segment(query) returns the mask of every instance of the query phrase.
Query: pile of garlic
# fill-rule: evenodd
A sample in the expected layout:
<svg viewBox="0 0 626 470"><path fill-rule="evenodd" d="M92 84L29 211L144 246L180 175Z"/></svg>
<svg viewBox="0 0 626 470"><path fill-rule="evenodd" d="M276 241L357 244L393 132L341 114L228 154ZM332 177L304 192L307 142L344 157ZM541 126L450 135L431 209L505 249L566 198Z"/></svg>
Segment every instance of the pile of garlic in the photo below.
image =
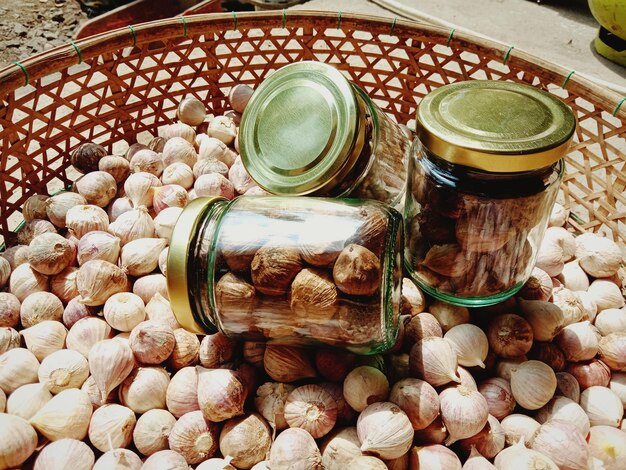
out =
<svg viewBox="0 0 626 470"><path fill-rule="evenodd" d="M589 233L575 238L563 228L568 214L561 206L555 207L533 276L516 297L496 306L471 310L428 300L407 278L403 283L402 319L397 343L386 355L358 356L344 351L237 342L221 334L195 335L181 328L171 310L166 285L166 259L171 230L183 207L196 196L263 194L246 173L237 152L237 121L253 90L239 85L230 94L231 111L222 116L207 116L203 103L188 97L178 107L178 122L164 127L149 143L132 145L124 156L110 156L97 144L83 143L72 156L72 164L83 173L72 192L32 196L22 209L26 223L18 237L19 244L0 254L0 468L34 468L38 470L169 469L426 469L626 469L626 425L622 419L626 400L626 310L624 306L624 259L615 242Z"/></svg>

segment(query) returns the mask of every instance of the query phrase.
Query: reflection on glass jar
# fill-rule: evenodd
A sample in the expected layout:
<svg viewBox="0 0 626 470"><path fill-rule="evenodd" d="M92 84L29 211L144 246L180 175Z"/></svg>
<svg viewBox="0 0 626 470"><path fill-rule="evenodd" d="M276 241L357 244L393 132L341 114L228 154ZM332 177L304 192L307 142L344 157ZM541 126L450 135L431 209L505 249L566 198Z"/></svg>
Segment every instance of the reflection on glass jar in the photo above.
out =
<svg viewBox="0 0 626 470"><path fill-rule="evenodd" d="M564 166L562 159L575 128L575 120L570 109L556 98L533 88L517 84L484 81L458 83L441 88L425 97L418 112L418 138L413 145L405 207L406 236L405 265L412 278L425 290L436 298L459 305L480 306L497 303L516 293L530 276L552 207L556 198Z"/></svg>
<svg viewBox="0 0 626 470"><path fill-rule="evenodd" d="M302 345L327 345L347 348L357 353L374 354L393 346L398 327L402 257L402 223L400 214L375 201L277 197L243 197L231 201L203 198L194 201L185 209L174 230L168 261L168 283L174 311L181 325L192 331L201 332L221 331L228 336L250 340Z"/></svg>

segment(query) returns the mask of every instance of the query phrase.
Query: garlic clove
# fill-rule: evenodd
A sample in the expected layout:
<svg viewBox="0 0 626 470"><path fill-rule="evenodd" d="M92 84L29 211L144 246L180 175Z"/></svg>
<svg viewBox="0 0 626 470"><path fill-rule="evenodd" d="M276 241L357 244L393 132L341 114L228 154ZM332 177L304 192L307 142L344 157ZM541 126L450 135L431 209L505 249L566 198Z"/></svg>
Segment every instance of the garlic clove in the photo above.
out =
<svg viewBox="0 0 626 470"><path fill-rule="evenodd" d="M141 459L133 452L127 449L113 449L115 450L110 450L103 454L96 462L92 470L109 470L113 469L128 470L140 470L143 468ZM181 470L189 470L185 467L180 467ZM156 470L157 467L151 467Z"/></svg>
<svg viewBox="0 0 626 470"><path fill-rule="evenodd" d="M26 297L34 292L49 291L49 278L31 268L29 264L21 264L14 269L11 274L9 280L9 291L17 297L20 302L23 302Z"/></svg>
<svg viewBox="0 0 626 470"><path fill-rule="evenodd" d="M152 206L154 189L161 186L162 184L158 177L150 173L144 172L136 172L129 176L124 183L124 191L134 207L144 206L148 208ZM123 214L119 213L117 218Z"/></svg>
<svg viewBox="0 0 626 470"><path fill-rule="evenodd" d="M194 131L193 139L189 140L179 136L172 136L165 143L162 154L163 165L166 167L176 162L181 162L192 168L198 158L198 156L193 145L193 141L195 140L195 133ZM169 129L173 129L171 125Z"/></svg>
<svg viewBox="0 0 626 470"><path fill-rule="evenodd" d="M24 203L22 207L22 215L27 223L28 222L34 219L47 219L46 206L49 197L45 195L35 194L27 199Z"/></svg>
<svg viewBox="0 0 626 470"><path fill-rule="evenodd" d="M74 262L74 252L70 242L60 235L56 233L44 233L33 238L29 245L28 254L28 261L31 267L38 272L45 275L53 275L59 273Z"/></svg>
<svg viewBox="0 0 626 470"><path fill-rule="evenodd" d="M494 417L489 415L487 423L482 430L473 436L459 441L459 446L464 452L469 453L474 449L478 451L482 455L488 458L494 458L498 453L504 449L505 445L505 432L501 426L500 422Z"/></svg>
<svg viewBox="0 0 626 470"><path fill-rule="evenodd" d="M7 351L11 349L18 348L21 346L21 338L20 333L13 328L9 327L0 327L0 355Z"/></svg>
<svg viewBox="0 0 626 470"><path fill-rule="evenodd" d="M214 423L206 420L201 411L195 411L186 414L180 417L171 430L168 439L170 449L174 450L184 457L187 463L192 464L199 463L214 455L218 447L218 426Z"/></svg>
<svg viewBox="0 0 626 470"><path fill-rule="evenodd" d="M62 192L49 198L46 204L46 212L49 220L56 226L61 228L65 227L66 219L66 215L69 209L77 205L84 205L88 203L85 197L80 194L72 192Z"/></svg>
<svg viewBox="0 0 626 470"><path fill-rule="evenodd" d="M26 349L20 348L13 348L0 355L0 387L5 394L9 395L18 388L26 384L37 382L37 374L39 366L38 360L32 352Z"/></svg>
<svg viewBox="0 0 626 470"><path fill-rule="evenodd" d="M75 182L77 192L85 198L88 204L92 204L101 207L107 206L117 193L117 184L114 178L110 174L103 171L93 171L86 174Z"/></svg>
<svg viewBox="0 0 626 470"><path fill-rule="evenodd" d="M9 262L11 270L15 270L15 268L24 263L28 263L28 245L20 244L13 246L0 253L0 257L1 257Z"/></svg>
<svg viewBox="0 0 626 470"><path fill-rule="evenodd" d="M65 438L81 440L85 438L92 412L92 407L91 402L86 392L73 388L61 391L43 406L29 421L33 427L49 440L54 441Z"/></svg>
<svg viewBox="0 0 626 470"><path fill-rule="evenodd" d="M273 470L291 470L295 468L299 468L315 470L321 469L321 455L316 443L312 436L307 432L300 428L291 428L284 431L278 435L271 446L269 460L269 467Z"/></svg>
<svg viewBox="0 0 626 470"><path fill-rule="evenodd" d="M21 334L24 338L27 349L31 351L40 362L46 357L56 351L63 349L65 345L65 341L68 331L60 321L45 320L21 331Z"/></svg>
<svg viewBox="0 0 626 470"><path fill-rule="evenodd" d="M520 442L528 447L529 447L533 439L541 424L531 417L523 414L511 414L503 419L501 422L501 426L505 434L505 442L507 446L513 446Z"/></svg>
<svg viewBox="0 0 626 470"><path fill-rule="evenodd" d="M178 323L171 308L169 301L158 292L156 292L147 300L149 300L146 306L146 316L148 320L153 320L167 324L174 330L181 327ZM144 292L140 292L143 301L149 297L151 292L147 290Z"/></svg>
<svg viewBox="0 0 626 470"><path fill-rule="evenodd" d="M158 237L170 241L173 229L183 209L179 207L169 207L160 211L154 219L154 223L155 231Z"/></svg>
<svg viewBox="0 0 626 470"><path fill-rule="evenodd" d="M152 174L158 177L163 173L164 163L161 154L158 153L150 149L146 148L140 150L133 155L129 162L130 170L133 173L138 173L143 172Z"/></svg>
<svg viewBox="0 0 626 470"><path fill-rule="evenodd" d="M218 173L210 173L206 174L201 174L194 183L194 189L198 197L212 197L219 196L230 200L235 197L235 188L232 182L225 177Z"/></svg>
<svg viewBox="0 0 626 470"><path fill-rule="evenodd" d="M195 334L188 331L182 328L178 328L173 331L175 338L175 347L168 359L168 364L176 370L186 367L196 365L199 359L200 342Z"/></svg>
<svg viewBox="0 0 626 470"><path fill-rule="evenodd" d="M109 325L119 331L124 332L130 332L132 329L145 320L145 305L142 299L138 296L132 293L122 292L113 295L106 300L103 310L104 317Z"/></svg>
<svg viewBox="0 0 626 470"><path fill-rule="evenodd" d="M88 445L78 440L72 439L61 439L45 446L40 452L35 462L34 470L91 470L95 461L95 457L94 453Z"/></svg>
<svg viewBox="0 0 626 470"><path fill-rule="evenodd" d="M570 399L576 403L578 403L580 399L580 386L578 382L574 376L569 373L565 372L556 372L557 382L557 387L556 394L566 397Z"/></svg>
<svg viewBox="0 0 626 470"><path fill-rule="evenodd" d="M551 277L546 272L536 266L532 271L530 278L526 282L517 295L522 299L528 300L549 301L552 295L553 285Z"/></svg>
<svg viewBox="0 0 626 470"><path fill-rule="evenodd" d="M115 179L116 183L120 184L124 182L130 173L130 167L129 160L122 156L110 155L102 158L98 163L98 170L108 173Z"/></svg>
<svg viewBox="0 0 626 470"><path fill-rule="evenodd" d="M440 407L442 420L449 434L446 445L449 445L460 439L464 439L475 435L482 430L488 420L489 410L486 400L478 391L461 386L446 388L440 395Z"/></svg>
<svg viewBox="0 0 626 470"><path fill-rule="evenodd" d="M621 251L618 245L610 239L591 233L584 233L576 238L576 255L581 267L589 276L598 278L611 276L617 272L622 262L622 256Z"/></svg>
<svg viewBox="0 0 626 470"><path fill-rule="evenodd" d="M135 366L135 361L132 350L125 342L114 339L108 339L99 342L94 345L89 352L88 359L90 371L101 393L102 400L106 401L107 397L111 391L125 380L131 372Z"/></svg>
<svg viewBox="0 0 626 470"><path fill-rule="evenodd" d="M529 300L519 299L519 306L525 318L532 328L533 334L533 339L537 341L552 341L557 334L559 333L566 324L566 319L562 310L556 305L551 302L539 300Z"/></svg>
<svg viewBox="0 0 626 470"><path fill-rule="evenodd" d="M155 223L149 213L147 208L143 206L139 206L134 209L123 213L113 222L109 226L108 231L112 234L118 237L123 245L131 241L143 238L155 238Z"/></svg>
<svg viewBox="0 0 626 470"><path fill-rule="evenodd" d="M412 425L414 430L421 430L426 428L435 420L439 413L439 398L437 392L431 385L424 381L412 378L407 378L399 381L393 386L389 397L389 401L399 406L407 415Z"/></svg>
<svg viewBox="0 0 626 470"><path fill-rule="evenodd" d="M273 429L280 431L289 427L284 416L284 408L288 395L296 388L288 384L267 382L256 389L256 396L254 400L255 408L268 422Z"/></svg>
<svg viewBox="0 0 626 470"><path fill-rule="evenodd" d="M244 385L241 381L236 372L226 369L207 369L197 366L196 369L198 373L198 403L205 418L213 422L219 422L240 415L244 413L244 405L246 397L246 391Z"/></svg>
<svg viewBox="0 0 626 470"><path fill-rule="evenodd" d="M522 440L516 444L504 450L497 455L494 462L497 470L519 470L526 469L559 470L559 467L547 456L542 453L531 449L527 449L524 445Z"/></svg>
<svg viewBox="0 0 626 470"><path fill-rule="evenodd" d="M110 326L103 320L97 317L91 316L80 319L73 324L68 333L66 339L66 345L67 349L77 351L87 358L92 347L97 343L112 336L112 332Z"/></svg>
<svg viewBox="0 0 626 470"><path fill-rule="evenodd" d="M80 388L89 375L89 367L86 358L79 352L67 349L57 351L44 358L39 368L38 372L39 382L43 384L49 389L51 393L56 394L63 390L70 388Z"/></svg>
<svg viewBox="0 0 626 470"><path fill-rule="evenodd" d="M127 447L132 440L132 435L136 422L135 414L129 408L116 404L105 404L94 411L90 421L88 433L91 444L97 449L104 452L113 448L120 448Z"/></svg>
<svg viewBox="0 0 626 470"><path fill-rule="evenodd" d="M280 345L268 344L265 349L264 356L264 367L267 374L273 379L279 382L291 382L306 378L313 378L317 375L307 350L296 347Z"/></svg>
<svg viewBox="0 0 626 470"><path fill-rule="evenodd" d="M555 373L549 366L539 361L533 360L529 360L518 365L511 370L511 388L513 396L518 404L528 410L536 410L548 403L555 393L557 382Z"/></svg>
<svg viewBox="0 0 626 470"><path fill-rule="evenodd" d="M556 342L562 351L566 359L571 362L575 362L589 360L595 357L599 350L599 334L596 328L587 321L569 324L561 330L555 338Z"/></svg>
<svg viewBox="0 0 626 470"><path fill-rule="evenodd" d="M63 315L63 304L57 296L49 292L34 292L26 297L23 301L20 308L20 320L23 327L28 328L47 320L60 321Z"/></svg>
<svg viewBox="0 0 626 470"><path fill-rule="evenodd" d="M175 184L168 184L161 187L155 188L153 199L153 209L157 215L159 213L163 210L170 207L178 207L183 208L189 203L189 196L187 190L182 186Z"/></svg>
<svg viewBox="0 0 626 470"><path fill-rule="evenodd" d="M53 224L46 220L35 219L23 225L17 234L17 240L19 244L28 245L37 237L47 233L56 234L56 229Z"/></svg>
<svg viewBox="0 0 626 470"><path fill-rule="evenodd" d="M272 441L272 434L266 421L258 413L252 413L245 416L228 420L221 431L219 439L219 446L221 454L232 458L231 463L238 468L251 468L256 464L266 459L269 454Z"/></svg>
<svg viewBox="0 0 626 470"><path fill-rule="evenodd" d="M626 309L610 308L612 309L605 309L598 313L595 319L594 324L602 336L606 336L612 333L626 333Z"/></svg>
<svg viewBox="0 0 626 470"><path fill-rule="evenodd" d="M101 231L94 231L86 234L79 240L77 256L79 265L83 265L90 260L99 259L111 263L116 264L119 257L121 242L119 238L107 232Z"/></svg>
<svg viewBox="0 0 626 470"><path fill-rule="evenodd" d="M430 306L428 310L437 320L441 326L443 333L445 333L453 327L462 324L469 323L469 311L467 308L450 304L437 300L435 300Z"/></svg>
<svg viewBox="0 0 626 470"><path fill-rule="evenodd" d="M171 413L166 410L158 409L152 409L142 414L138 419L133 432L133 441L138 451L145 456L149 456L161 450L165 450L169 448L168 438L173 427L176 422L176 418Z"/></svg>
<svg viewBox="0 0 626 470"><path fill-rule="evenodd" d="M60 273L52 277L50 287L51 285L51 293L58 297L64 305L66 304L79 295L76 283L76 279L78 272L78 268L72 267L68 267Z"/></svg>
<svg viewBox="0 0 626 470"><path fill-rule="evenodd" d="M121 251L120 262L120 267L126 271L128 275L135 276L141 276L149 274L157 268L160 254L162 250L166 247L167 241L163 239L151 238L141 238L129 242L125 244Z"/></svg>
<svg viewBox="0 0 626 470"><path fill-rule="evenodd" d="M488 354L489 346L487 337L483 331L477 326L470 324L459 324L449 329L444 335L444 339L450 342L457 354L458 364L467 367L472 367L477 366L485 369L484 362Z"/></svg>
<svg viewBox="0 0 626 470"><path fill-rule="evenodd" d="M176 373L171 379L166 392L166 404L167 408L174 416L178 418L187 413L200 410L197 394L197 385L198 381L195 367L186 367L176 372Z"/></svg>
<svg viewBox="0 0 626 470"><path fill-rule="evenodd" d="M137 361L146 364L158 364L166 360L174 350L175 342L174 332L169 325L153 320L147 320L136 325L131 332L129 339L130 347Z"/></svg>
<svg viewBox="0 0 626 470"><path fill-rule="evenodd" d="M605 470L621 470L626 468L626 433L613 427L600 425L601 426L593 426L590 430L588 441L589 450L592 457L599 459L602 463Z"/></svg>
<svg viewBox="0 0 626 470"><path fill-rule="evenodd" d="M311 384L299 387L292 391L287 398L284 409L284 417L287 423L291 427L299 427L306 430L315 438L319 438L325 435L334 427L337 417L337 404L333 398L328 392L318 385Z"/></svg>
<svg viewBox="0 0 626 470"><path fill-rule="evenodd" d="M427 337L415 343L411 349L409 366L412 374L417 377L421 378L433 386L445 385L451 381L459 383L460 379L457 374L457 355L450 343L442 338L434 337Z"/></svg>
<svg viewBox="0 0 626 470"><path fill-rule="evenodd" d="M361 444L358 437L356 427L347 427L345 428L337 429L327 436L320 448L322 459L322 465L325 470L344 470L348 464L358 457L362 455L360 448Z"/></svg>
<svg viewBox="0 0 626 470"><path fill-rule="evenodd" d="M497 468L492 464L483 456L478 452L474 446L472 446L470 454L468 458L462 468L462 470L494 470Z"/></svg>
<svg viewBox="0 0 626 470"><path fill-rule="evenodd" d="M428 445L421 447L412 447L410 454L410 468L414 469L443 470L462 470L461 462L456 454L449 449L441 445L436 444L434 445Z"/></svg>
<svg viewBox="0 0 626 470"><path fill-rule="evenodd" d="M590 427L590 422L586 413L579 404L566 397L561 396L557 396L552 399L545 406L538 410L535 416L536 420L542 424L554 419L570 423L576 426L584 438L588 435Z"/></svg>
<svg viewBox="0 0 626 470"><path fill-rule="evenodd" d="M37 434L33 428L27 421L20 417L3 413L0 413L0 468L12 468L21 466L33 453L37 445Z"/></svg>
<svg viewBox="0 0 626 470"><path fill-rule="evenodd" d="M603 361L597 359L576 363L570 363L565 370L573 376L580 386L580 389L583 390L592 386L598 386L607 387L609 383L611 375L611 370Z"/></svg>
<svg viewBox="0 0 626 470"><path fill-rule="evenodd" d="M106 231L109 226L109 221L108 214L100 207L93 205L78 205L71 208L66 215L66 226L77 239L81 239L86 234L93 231Z"/></svg>
<svg viewBox="0 0 626 470"><path fill-rule="evenodd" d="M248 85L244 84L239 84L232 87L228 95L229 103L233 110L239 113L243 113L247 104L252 96L254 92L253 88Z"/></svg>
<svg viewBox="0 0 626 470"><path fill-rule="evenodd" d="M624 408L620 399L611 389L599 386L592 386L583 391L580 398L580 406L588 415L591 426L606 425L606 426L619 427L623 418Z"/></svg>
<svg viewBox="0 0 626 470"><path fill-rule="evenodd" d="M10 414L16 415L28 420L38 412L46 403L52 399L52 395L44 384L36 383L31 383L22 386L13 391L9 397L6 404L6 412Z"/></svg>
<svg viewBox="0 0 626 470"><path fill-rule="evenodd" d="M377 456L383 459L392 459L399 458L408 451L411 446L414 433L412 425L408 417L397 405L387 402L372 403L361 413L357 421L357 433L361 443L361 451Z"/></svg>
<svg viewBox="0 0 626 470"><path fill-rule="evenodd" d="M162 183L166 185L173 184L181 186L187 190L193 187L194 179L193 169L183 162L174 162L165 168L161 177Z"/></svg>
<svg viewBox="0 0 626 470"><path fill-rule="evenodd" d="M346 401L355 411L360 412L367 408L371 403L385 401L389 394L389 383L385 375L379 370L370 366L361 366L352 370L345 378L343 384L343 394Z"/></svg>
<svg viewBox="0 0 626 470"><path fill-rule="evenodd" d="M565 317L565 324L567 325L581 321L584 317L586 312L583 303L577 294L563 287L554 289L553 294L553 302L562 310Z"/></svg>
<svg viewBox="0 0 626 470"><path fill-rule="evenodd" d="M626 333L612 333L602 338L599 342L599 357L611 370L618 371L626 371Z"/></svg>
<svg viewBox="0 0 626 470"><path fill-rule="evenodd" d="M510 384L508 380L499 377L495 377L482 381L479 385L477 389L485 399L489 409L489 413L499 420L501 420L512 413L516 405L516 402L513 396Z"/></svg>
<svg viewBox="0 0 626 470"><path fill-rule="evenodd" d="M20 321L20 310L21 304L18 298L13 294L6 292L0 292L0 327L16 327Z"/></svg>
<svg viewBox="0 0 626 470"><path fill-rule="evenodd" d="M165 369L158 367L139 367L132 372L122 383L119 388L119 394L120 402L138 414L144 413L151 409L164 409L166 404L166 395L170 380L169 375Z"/></svg>
<svg viewBox="0 0 626 470"><path fill-rule="evenodd" d="M624 306L625 302L624 298L621 293L620 288L614 283L608 280L600 279L596 279L591 283L587 292L595 302L599 311L615 308L620 308Z"/></svg>
<svg viewBox="0 0 626 470"><path fill-rule="evenodd" d="M78 274L76 280L77 287L80 294L79 301L89 306L96 306L103 305L110 296L116 293L126 291L128 280L124 271L113 264L106 261L96 260L89 260L79 268Z"/></svg>
<svg viewBox="0 0 626 470"><path fill-rule="evenodd" d="M540 452L551 459L560 468L575 469L579 469L583 470L589 468L590 454L587 444L584 437L575 425L567 422L554 419L542 425L537 432L532 442L532 449Z"/></svg>

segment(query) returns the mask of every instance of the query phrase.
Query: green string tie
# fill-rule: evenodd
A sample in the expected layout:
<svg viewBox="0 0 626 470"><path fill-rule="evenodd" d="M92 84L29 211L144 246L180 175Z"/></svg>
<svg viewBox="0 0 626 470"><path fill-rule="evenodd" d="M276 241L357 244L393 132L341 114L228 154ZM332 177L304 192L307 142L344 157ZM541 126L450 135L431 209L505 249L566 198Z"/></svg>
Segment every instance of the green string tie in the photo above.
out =
<svg viewBox="0 0 626 470"><path fill-rule="evenodd" d="M187 28L186 19L184 16L180 16L181 22L182 20L183 28L183 36L186 37L187 37Z"/></svg>
<svg viewBox="0 0 626 470"><path fill-rule="evenodd" d="M130 29L133 39L133 47L136 46L137 42L136 33L134 29L131 25L128 25L129 30Z"/></svg>
<svg viewBox="0 0 626 470"><path fill-rule="evenodd" d="M623 97L618 103L613 112L613 116L616 116L618 111L623 103L626 101L626 97Z"/></svg>
<svg viewBox="0 0 626 470"><path fill-rule="evenodd" d="M511 52L514 48L514 46L510 46L507 51L504 57L503 61L503 65L506 65L507 62Z"/></svg>
<svg viewBox="0 0 626 470"><path fill-rule="evenodd" d="M282 27L285 28L286 28L287 17L286 16L286 9L283 9L282 12Z"/></svg>
<svg viewBox="0 0 626 470"><path fill-rule="evenodd" d="M341 25L342 13L341 11L338 11L338 18L337 25L337 29L341 29Z"/></svg>
<svg viewBox="0 0 626 470"><path fill-rule="evenodd" d="M453 37L455 30L455 28L452 28L449 34L446 45L448 47L450 47L450 43Z"/></svg>
<svg viewBox="0 0 626 470"><path fill-rule="evenodd" d="M233 11L234 24L233 31L237 31L237 16L235 11Z"/></svg>
<svg viewBox="0 0 626 470"><path fill-rule="evenodd" d="M397 17L394 17L392 23L390 33L391 37L394 33L395 27L396 25Z"/></svg>
<svg viewBox="0 0 626 470"><path fill-rule="evenodd" d="M13 63L20 68L23 73L25 77L25 81L23 86L27 86L29 83L29 75L26 69L21 63L16 61L16 62Z"/></svg>
<svg viewBox="0 0 626 470"><path fill-rule="evenodd" d="M565 89L565 87L570 78L575 72L574 70L573 70L569 72L569 73L564 80L562 85L561 88L564 89Z"/></svg>
<svg viewBox="0 0 626 470"><path fill-rule="evenodd" d="M71 40L70 39L70 44L72 45L76 52L78 57L78 64L81 64L82 62L83 61L81 52L78 46Z"/></svg>

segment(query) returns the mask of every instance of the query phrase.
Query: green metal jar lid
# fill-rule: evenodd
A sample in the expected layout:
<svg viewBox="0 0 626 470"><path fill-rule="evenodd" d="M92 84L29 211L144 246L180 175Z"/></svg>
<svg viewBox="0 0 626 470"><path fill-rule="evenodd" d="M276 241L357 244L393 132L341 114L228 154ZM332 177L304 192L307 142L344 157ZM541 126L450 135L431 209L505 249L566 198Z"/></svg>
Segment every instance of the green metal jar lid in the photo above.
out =
<svg viewBox="0 0 626 470"><path fill-rule="evenodd" d="M436 155L450 162L492 172L515 172L531 170L551 165L563 157L568 150L576 125L576 119L571 109L557 97L531 86L505 81L476 80L445 85L429 93L420 103L417 114L417 132L421 142Z"/></svg>
<svg viewBox="0 0 626 470"><path fill-rule="evenodd" d="M250 175L259 186L274 194L295 195L309 194L322 189L318 194L326 192L337 183L337 176L356 161L362 148L365 129L365 118L352 85L339 71L330 65L318 62L305 61L284 66L264 81L254 93L243 114L239 132L239 144L242 161Z"/></svg>

